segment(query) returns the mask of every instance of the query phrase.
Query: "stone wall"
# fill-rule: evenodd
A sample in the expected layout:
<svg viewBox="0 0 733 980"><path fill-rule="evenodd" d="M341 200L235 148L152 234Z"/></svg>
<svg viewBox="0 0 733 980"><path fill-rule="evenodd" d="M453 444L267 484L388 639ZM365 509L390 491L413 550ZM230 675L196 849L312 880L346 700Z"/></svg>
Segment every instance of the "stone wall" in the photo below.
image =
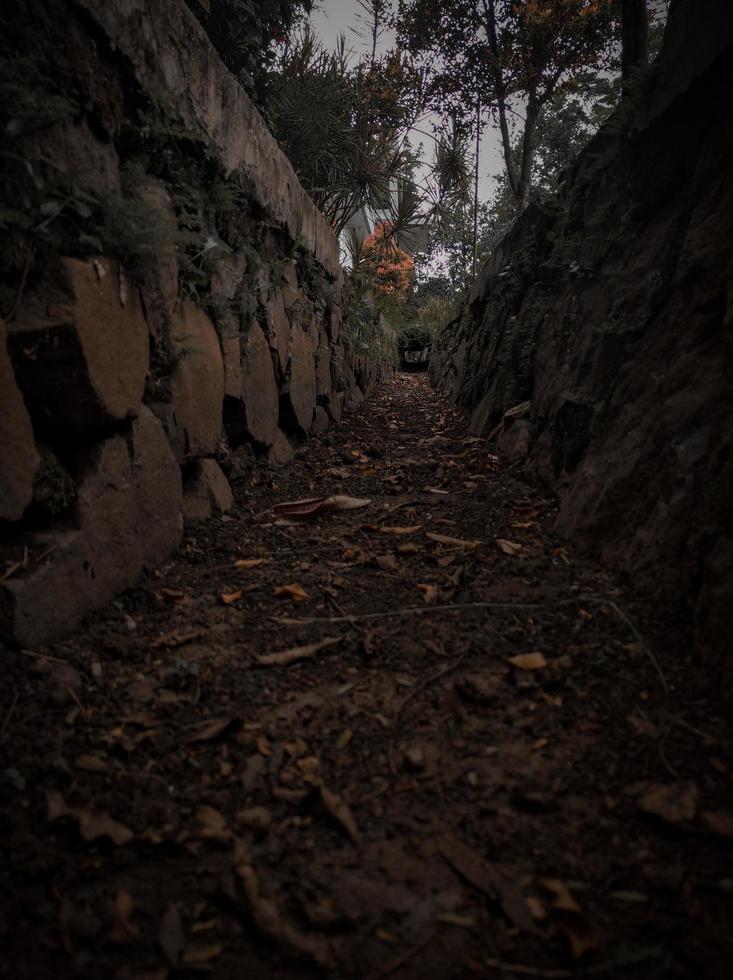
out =
<svg viewBox="0 0 733 980"><path fill-rule="evenodd" d="M731 346L733 258L733 13L728 4L679 0L673 6L662 56L636 103L621 108L577 160L557 198L531 206L496 251L454 322L443 330L431 370L433 380L471 413L474 433L495 435L504 454L560 493L558 528L634 576L635 583L690 611L699 648L713 669L733 678L730 641L733 626L733 350Z"/></svg>
<svg viewBox="0 0 733 980"><path fill-rule="evenodd" d="M0 110L7 151L0 160L0 521L0 637L29 646L53 639L171 553L180 540L183 519L195 521L232 507L230 480L245 477L254 466L288 463L300 439L324 430L390 369L387 360L355 351L342 324L342 288L338 244L250 101L223 65L183 0L9 0L0 11Z"/></svg>

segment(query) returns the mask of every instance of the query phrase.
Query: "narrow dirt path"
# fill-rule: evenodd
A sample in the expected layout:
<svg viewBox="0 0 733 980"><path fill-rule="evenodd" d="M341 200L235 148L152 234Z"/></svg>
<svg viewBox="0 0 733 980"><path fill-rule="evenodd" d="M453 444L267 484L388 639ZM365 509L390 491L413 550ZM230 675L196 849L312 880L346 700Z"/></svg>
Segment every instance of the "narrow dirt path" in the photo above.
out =
<svg viewBox="0 0 733 980"><path fill-rule="evenodd" d="M417 978L606 976L632 978L728 976L733 920L731 742L724 718L700 683L676 623L654 621L653 607L552 535L554 504L500 465L485 442L470 438L462 417L434 395L424 377L401 375L336 432L311 442L291 467L267 473L253 468L237 485L237 510L188 533L177 558L64 644L23 654L5 651L0 727L3 791L0 976L15 980L76 977L160 980L208 973L215 978ZM369 499L369 505L292 524L271 511L274 503L335 494ZM295 650L290 665L271 664L267 656Z"/></svg>

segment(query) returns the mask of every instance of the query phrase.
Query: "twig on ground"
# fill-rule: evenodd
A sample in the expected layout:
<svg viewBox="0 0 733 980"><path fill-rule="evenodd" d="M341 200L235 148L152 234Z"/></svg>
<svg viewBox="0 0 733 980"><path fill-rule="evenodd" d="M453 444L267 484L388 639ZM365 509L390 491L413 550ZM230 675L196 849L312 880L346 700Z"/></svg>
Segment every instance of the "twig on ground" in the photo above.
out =
<svg viewBox="0 0 733 980"><path fill-rule="evenodd" d="M630 966L661 957L661 950L658 946L643 950L636 954L631 954L574 970L564 969L545 969L521 964L502 961L496 958L484 957L483 962L487 967L520 975L542 978L549 980L565 980L565 978L574 978L600 975L626 966Z"/></svg>
<svg viewBox="0 0 733 980"><path fill-rule="evenodd" d="M305 617L297 621L297 625L307 625L319 623L339 623L362 620L394 618L413 615L423 615L444 612L479 610L484 609L493 610L511 609L520 610L534 610L566 606L575 604L582 600L587 601L587 597L576 597L572 599L558 600L540 603L518 603L482 602L430 605L415 607L405 607L394 610L350 615L345 617Z"/></svg>
<svg viewBox="0 0 733 980"><path fill-rule="evenodd" d="M68 664L67 660L49 655L39 653L24 649L20 649L15 651L22 655L32 658L60 664Z"/></svg>

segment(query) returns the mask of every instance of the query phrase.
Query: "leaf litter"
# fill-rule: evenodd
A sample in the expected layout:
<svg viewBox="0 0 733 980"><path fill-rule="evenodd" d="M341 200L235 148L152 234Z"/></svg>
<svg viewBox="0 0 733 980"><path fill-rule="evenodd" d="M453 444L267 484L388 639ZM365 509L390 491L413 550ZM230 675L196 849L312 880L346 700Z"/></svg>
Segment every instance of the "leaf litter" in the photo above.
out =
<svg viewBox="0 0 733 980"><path fill-rule="evenodd" d="M236 490L238 521L199 524L167 566L61 645L25 654L6 652L3 789L8 870L3 918L10 927L0 966L19 980L70 974L80 962L90 975L138 978L206 970L214 977L245 973L266 980L307 977L434 977L603 974L633 980L686 976L693 943L696 975L715 977L733 934L727 857L732 833L729 723L689 665L683 631L656 615L653 606L554 535L553 505L495 456L493 443L467 436L465 421L417 376L399 376L342 426L314 440L290 468L256 469ZM334 481L348 477L352 504L334 503ZM71 671L61 687L47 673L56 660ZM307 604L307 616L283 615L290 603ZM664 936L664 949L650 945L649 936Z"/></svg>

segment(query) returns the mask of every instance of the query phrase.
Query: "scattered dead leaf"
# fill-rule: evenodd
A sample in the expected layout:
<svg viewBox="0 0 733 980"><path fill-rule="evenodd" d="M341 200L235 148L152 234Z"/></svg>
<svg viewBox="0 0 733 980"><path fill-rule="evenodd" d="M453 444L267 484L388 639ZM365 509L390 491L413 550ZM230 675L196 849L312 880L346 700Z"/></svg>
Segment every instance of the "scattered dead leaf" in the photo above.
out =
<svg viewBox="0 0 733 980"><path fill-rule="evenodd" d="M253 866L244 864L237 864L236 869L241 882L246 907L255 925L261 933L288 953L302 959L311 960L322 966L327 966L331 963L332 955L329 946L322 937L303 933L282 917L275 903L271 900L260 895L258 879Z"/></svg>
<svg viewBox="0 0 733 980"><path fill-rule="evenodd" d="M693 781L665 785L661 784L653 784L646 789L638 800L639 809L643 812L658 817L668 823L677 825L689 822L694 819L697 810L698 798L698 789Z"/></svg>
<svg viewBox="0 0 733 980"><path fill-rule="evenodd" d="M371 499L365 498L359 498L343 495L336 495L327 497L309 498L277 504L271 510L280 519L275 523L302 524L322 514L334 512L341 512L365 508L371 503Z"/></svg>
<svg viewBox="0 0 733 980"><path fill-rule="evenodd" d="M163 916L157 938L158 944L172 968L177 967L185 944L185 939L180 911L177 905L170 905Z"/></svg>
<svg viewBox="0 0 733 980"><path fill-rule="evenodd" d="M275 653L258 656L255 662L260 666L268 667L279 666L287 666L293 663L313 657L322 650L341 642L345 637L339 636L324 639L315 643L297 647Z"/></svg>
<svg viewBox="0 0 733 980"><path fill-rule="evenodd" d="M383 526L379 528L380 533L396 536L401 536L415 533L421 529L421 525L417 525L415 526Z"/></svg>
<svg viewBox="0 0 733 980"><path fill-rule="evenodd" d="M238 601L244 593L243 588L230 593L221 593L219 596L220 601L225 605L229 605Z"/></svg>
<svg viewBox="0 0 733 980"><path fill-rule="evenodd" d="M438 601L439 595L439 590L437 586L426 583L417 583L416 586L423 594L424 601L430 604L434 604Z"/></svg>
<svg viewBox="0 0 733 980"><path fill-rule="evenodd" d="M702 810L699 815L700 821L706 829L717 836L728 839L733 839L733 814L720 811L714 811Z"/></svg>
<svg viewBox="0 0 733 980"><path fill-rule="evenodd" d="M212 960L217 958L223 951L224 947L220 944L213 944L206 947L187 950L183 953L181 960L182 964L188 965L192 965L210 962Z"/></svg>
<svg viewBox="0 0 733 980"><path fill-rule="evenodd" d="M538 651L534 651L529 653L516 655L512 657L508 658L508 662L520 670L537 670L546 667L547 663L546 659L542 653Z"/></svg>
<svg viewBox="0 0 733 980"><path fill-rule="evenodd" d="M201 627L195 627L193 628L177 628L167 633L153 641L150 645L152 649L175 648L196 640L206 635L206 630Z"/></svg>
<svg viewBox="0 0 733 980"><path fill-rule="evenodd" d="M330 791L326 786L322 785L320 789L321 801L328 812L342 827L355 844L359 844L359 834L357 826L349 807L342 798L342 797Z"/></svg>
<svg viewBox="0 0 733 980"><path fill-rule="evenodd" d="M77 821L81 836L86 842L91 842L103 837L109 838L116 846L123 846L134 839L134 834L129 828L112 818L108 813L93 806L85 807L68 807L60 793L50 791L46 793L48 820L52 822L65 817L70 817Z"/></svg>
<svg viewBox="0 0 733 980"><path fill-rule="evenodd" d="M116 943L126 943L138 936L140 931L138 926L131 921L134 910L134 901L129 892L124 889L120 889L116 892L114 907L114 924L109 938Z"/></svg>
<svg viewBox="0 0 733 980"><path fill-rule="evenodd" d="M524 550L523 545L504 539L499 538L495 540L496 547L503 553L510 556L517 556Z"/></svg>
<svg viewBox="0 0 733 980"><path fill-rule="evenodd" d="M277 597L286 597L290 598L295 602L303 602L309 600L309 595L299 584L287 584L275 588L273 594Z"/></svg>
<svg viewBox="0 0 733 980"><path fill-rule="evenodd" d="M239 559L234 562L233 567L238 570L249 570L263 565L267 560L263 558L255 558L253 559Z"/></svg>
<svg viewBox="0 0 733 980"><path fill-rule="evenodd" d="M482 545L480 540L466 540L449 536L434 532L426 532L426 537L435 542L463 550L474 550Z"/></svg>

